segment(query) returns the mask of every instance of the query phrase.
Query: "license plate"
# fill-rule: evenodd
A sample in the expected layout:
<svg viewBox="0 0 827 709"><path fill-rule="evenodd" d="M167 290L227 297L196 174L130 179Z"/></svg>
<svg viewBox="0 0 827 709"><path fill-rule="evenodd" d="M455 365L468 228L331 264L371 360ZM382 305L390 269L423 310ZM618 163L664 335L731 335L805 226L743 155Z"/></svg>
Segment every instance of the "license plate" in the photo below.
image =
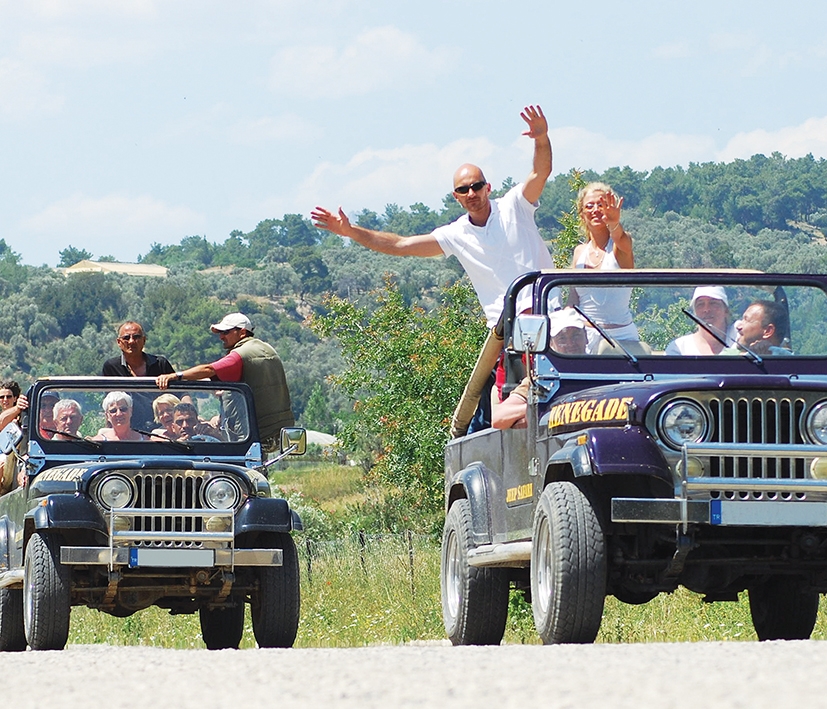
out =
<svg viewBox="0 0 827 709"><path fill-rule="evenodd" d="M214 567L214 551L210 549L177 549L130 547L129 568L144 567Z"/></svg>
<svg viewBox="0 0 827 709"><path fill-rule="evenodd" d="M711 525L734 526L811 526L822 527L827 526L827 504L814 502L764 501L732 501L719 499L710 501L710 521Z"/></svg>

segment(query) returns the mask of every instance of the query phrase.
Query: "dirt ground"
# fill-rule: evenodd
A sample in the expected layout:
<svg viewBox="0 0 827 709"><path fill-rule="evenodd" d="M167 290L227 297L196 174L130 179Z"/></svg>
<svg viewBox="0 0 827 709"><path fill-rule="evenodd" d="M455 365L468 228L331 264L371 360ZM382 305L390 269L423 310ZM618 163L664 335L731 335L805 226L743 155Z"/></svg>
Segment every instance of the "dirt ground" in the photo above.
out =
<svg viewBox="0 0 827 709"><path fill-rule="evenodd" d="M157 708L297 707L371 708L422 707L551 707L558 709L593 707L608 709L731 707L766 708L823 706L827 682L821 668L827 664L827 643L808 641L760 643L740 642L723 643L551 646L452 647L442 644L431 644L365 648L220 651L84 646L71 646L62 652L29 652L2 654L4 706L65 708L116 707Z"/></svg>

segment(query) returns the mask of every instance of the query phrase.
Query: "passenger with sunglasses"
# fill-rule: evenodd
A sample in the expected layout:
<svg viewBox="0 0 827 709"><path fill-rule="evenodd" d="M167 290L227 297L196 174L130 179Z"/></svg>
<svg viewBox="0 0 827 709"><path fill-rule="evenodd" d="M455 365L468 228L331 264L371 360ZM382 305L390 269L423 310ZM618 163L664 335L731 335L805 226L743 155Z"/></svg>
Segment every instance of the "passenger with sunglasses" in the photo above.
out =
<svg viewBox="0 0 827 709"><path fill-rule="evenodd" d="M25 396L21 394L21 389L18 383L13 380L0 381L0 430L13 421L18 420L20 413L28 407L28 402ZM0 452L0 495L4 494L12 489L14 481L14 472L16 468L15 454L13 452L4 457ZM21 484L20 479L17 484Z"/></svg>
<svg viewBox="0 0 827 709"><path fill-rule="evenodd" d="M146 336L142 327L139 323L132 321L126 321L118 327L117 343L122 354L105 361L102 370L102 376L148 376L155 377L161 374L174 373L174 369L165 357L143 352Z"/></svg>
<svg viewBox="0 0 827 709"><path fill-rule="evenodd" d="M479 166L468 164L461 165L453 176L453 196L467 213L454 222L436 229L429 234L404 237L395 234L368 229L351 223L341 207L336 214L317 206L310 215L316 227L347 237L370 249L391 255L428 257L444 255L457 257L471 280L484 311L489 327L496 325L502 311L504 295L509 285L518 277L530 271L554 268L553 261L534 221L534 213L552 167L552 155L546 120L540 106L526 106L520 115L529 128L523 133L534 141L533 167L526 180L498 199L490 199L491 188ZM526 296L519 299L518 310L531 306Z"/></svg>
<svg viewBox="0 0 827 709"><path fill-rule="evenodd" d="M0 383L0 411L5 411L15 406L20 395L21 389L18 383L12 380L8 380Z"/></svg>
<svg viewBox="0 0 827 709"><path fill-rule="evenodd" d="M98 432L91 440L104 441L129 441L146 440L147 436L133 429L131 424L133 403L131 396L124 391L115 391L108 393L101 404L109 427L100 428Z"/></svg>
<svg viewBox="0 0 827 709"><path fill-rule="evenodd" d="M0 381L0 430L12 421L16 420L22 411L28 408L28 402L25 396L21 394L21 389L19 384L13 380Z"/></svg>

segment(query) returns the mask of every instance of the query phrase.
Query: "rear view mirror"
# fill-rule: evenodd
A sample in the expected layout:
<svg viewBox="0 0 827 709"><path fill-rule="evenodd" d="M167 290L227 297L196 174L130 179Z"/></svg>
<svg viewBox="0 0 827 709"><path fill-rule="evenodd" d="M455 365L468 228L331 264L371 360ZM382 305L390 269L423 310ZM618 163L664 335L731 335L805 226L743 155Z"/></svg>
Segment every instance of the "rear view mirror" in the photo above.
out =
<svg viewBox="0 0 827 709"><path fill-rule="evenodd" d="M305 428L289 427L281 429L281 435L280 448L282 452L291 455L303 455L306 451L306 442L307 438ZM287 452L292 446L295 446L294 450Z"/></svg>
<svg viewBox="0 0 827 709"><path fill-rule="evenodd" d="M548 319L543 315L522 314L517 316L514 322L512 337L512 347L513 351L535 353L544 351L548 344Z"/></svg>
<svg viewBox="0 0 827 709"><path fill-rule="evenodd" d="M5 454L10 454L22 439L23 435L22 431L18 425L12 420L0 433L0 449Z"/></svg>

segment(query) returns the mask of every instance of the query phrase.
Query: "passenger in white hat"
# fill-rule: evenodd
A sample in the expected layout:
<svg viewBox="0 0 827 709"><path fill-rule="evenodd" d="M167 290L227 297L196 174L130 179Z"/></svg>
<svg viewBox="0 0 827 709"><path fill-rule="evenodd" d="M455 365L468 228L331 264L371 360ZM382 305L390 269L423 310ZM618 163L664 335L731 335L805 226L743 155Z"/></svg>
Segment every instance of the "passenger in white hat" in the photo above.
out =
<svg viewBox="0 0 827 709"><path fill-rule="evenodd" d="M294 426L294 421L289 392L282 363L274 347L253 336L253 324L245 314L237 312L226 315L219 323L212 325L210 329L219 337L227 353L224 357L210 364L197 365L177 373L160 375L156 379L157 386L164 390L174 381L214 378L221 381L244 382L250 386L253 394L262 450L266 453L278 451L280 431L284 427Z"/></svg>
<svg viewBox="0 0 827 709"><path fill-rule="evenodd" d="M566 308L549 313L549 333L552 349L561 354L574 355L580 355L585 354L587 345L586 322L573 308Z"/></svg>
<svg viewBox="0 0 827 709"><path fill-rule="evenodd" d="M695 289L690 303L690 307L696 317L705 323L707 327L724 340L731 344L731 339L727 334L730 322L730 317L727 294L724 288L720 286L702 286ZM703 356L708 355L717 355L724 349L725 345L705 328L699 325L693 333L675 339L665 349L665 355Z"/></svg>
<svg viewBox="0 0 827 709"><path fill-rule="evenodd" d="M573 308L566 308L549 313L549 336L551 340L551 348L558 353L569 355L585 355L587 343L586 322ZM503 401L499 401L496 387L491 391L492 427L501 429L510 428L522 428L526 426L525 416L527 407L527 398L530 381L527 376Z"/></svg>

